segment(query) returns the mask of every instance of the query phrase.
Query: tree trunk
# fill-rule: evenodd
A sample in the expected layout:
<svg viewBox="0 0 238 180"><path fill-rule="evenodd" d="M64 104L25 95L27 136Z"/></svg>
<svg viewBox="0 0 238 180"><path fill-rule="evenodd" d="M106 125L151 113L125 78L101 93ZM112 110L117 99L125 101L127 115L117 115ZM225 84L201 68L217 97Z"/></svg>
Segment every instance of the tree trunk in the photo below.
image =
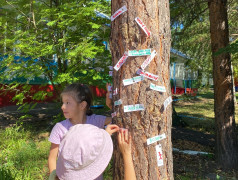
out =
<svg viewBox="0 0 238 180"><path fill-rule="evenodd" d="M157 54L151 62L144 70L159 76L158 82L146 78L142 81L126 86L123 85L123 80L135 77L137 71L148 56L130 56L118 71L114 70L113 75L113 89L118 89L118 94L113 97L114 102L121 99L123 104L115 107L113 111L118 112L117 117L112 118L114 122L122 127L128 128L132 136L132 153L137 179L142 180L148 179L152 180L165 179L173 179L173 166L172 151L171 134L172 112L172 103L165 109L163 103L171 94L169 71L170 48L171 40L170 23L169 0L112 0L112 15L125 4L128 10L116 18L111 24L111 48L113 63L113 67L127 50L134 50L151 49L151 51L156 50ZM123 161L117 143L115 143L114 156L114 179L123 180ZM124 106L129 105L134 105L137 104L144 104L145 111L124 112ZM163 166L157 166L157 160L156 145L162 144ZM165 133L166 138L150 145L146 144L147 139L159 135ZM140 27L135 20L138 16L152 34L148 37ZM167 91L162 93L150 89L150 83L165 87Z"/></svg>
<svg viewBox="0 0 238 180"><path fill-rule="evenodd" d="M216 156L218 164L225 169L236 168L238 167L238 157L237 138L235 130L234 102L233 81L231 65L231 59L229 53L224 53L218 56L213 54L221 48L226 47L229 43L229 35L227 13L227 0L212 0L208 3L209 7L210 24L211 40L213 67L214 91L214 109L215 113L216 133Z"/></svg>

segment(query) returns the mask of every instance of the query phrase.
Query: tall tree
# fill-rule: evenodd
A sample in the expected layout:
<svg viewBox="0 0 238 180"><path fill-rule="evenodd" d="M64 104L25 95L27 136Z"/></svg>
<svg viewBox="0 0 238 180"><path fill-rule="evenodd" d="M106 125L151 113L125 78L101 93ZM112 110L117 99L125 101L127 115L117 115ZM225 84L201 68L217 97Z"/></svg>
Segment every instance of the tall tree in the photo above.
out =
<svg viewBox="0 0 238 180"><path fill-rule="evenodd" d="M141 180L148 179L173 179L172 147L171 138L171 122L172 110L171 105L164 106L164 102L171 95L169 71L170 45L171 38L170 27L169 0L153 0L149 1L139 0L124 0L122 1L112 0L112 14L125 5L128 10L116 18L111 24L111 49L114 67L127 50L138 50L151 48L152 51L156 50L157 54L151 62L144 70L158 76L158 82L147 78L142 81L126 86L123 85L123 80L135 77L138 69L145 60L147 56L139 56L129 57L118 71L114 70L113 79L113 88L118 90L118 94L112 97L114 101L122 99L122 105L114 107L114 111L118 113L114 119L115 123L120 125L129 129L132 135L133 160L137 178ZM114 156L115 165L114 169L115 179L123 179L123 162L118 149L118 145L115 145ZM146 143L146 139L165 133L166 138L160 141L162 148L162 152L156 152L156 146L158 142L148 145ZM143 111L125 112L127 105L134 105L137 104L143 104L146 109ZM150 89L151 83L162 86L165 86L166 92L161 93ZM149 36L140 27L135 20L136 17L139 17L148 29L151 33ZM157 155L159 155L159 159L163 158L163 165L158 167L157 160ZM135 110L135 106L130 106L128 110Z"/></svg>
<svg viewBox="0 0 238 180"><path fill-rule="evenodd" d="M214 55L219 49L224 48L229 45L229 32L227 14L227 0L212 0L208 2L210 23L211 40L213 67L214 91L214 98L215 102L214 106L216 127L216 151L217 161L219 165L226 169L238 167L238 146L235 121L234 110L234 95L232 79L231 59L230 54L226 52L219 55Z"/></svg>

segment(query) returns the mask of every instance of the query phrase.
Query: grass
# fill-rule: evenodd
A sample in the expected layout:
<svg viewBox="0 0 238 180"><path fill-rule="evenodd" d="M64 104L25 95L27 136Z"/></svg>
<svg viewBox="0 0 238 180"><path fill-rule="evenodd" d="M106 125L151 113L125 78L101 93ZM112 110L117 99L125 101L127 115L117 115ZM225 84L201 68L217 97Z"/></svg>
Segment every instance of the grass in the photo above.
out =
<svg viewBox="0 0 238 180"><path fill-rule="evenodd" d="M5 175L7 171L8 172L12 172L7 174L17 180L43 179L47 179L48 175L47 174L48 168L46 167L49 148L50 145L47 138L38 141L35 135L33 137L31 132L24 129L22 125L17 124L13 126L0 131L0 159L1 163L0 168Z"/></svg>
<svg viewBox="0 0 238 180"><path fill-rule="evenodd" d="M23 180L38 179L40 180L47 179L49 174L48 173L47 161L50 145L48 138L50 129L44 130L45 128L34 127L26 126L26 124L17 124L0 130L0 180L12 180L10 179ZM190 99L192 98L185 96L178 97L185 99L180 101L175 102L174 105L178 115L191 116L195 118L185 117L181 118L188 124L188 128L190 128L209 133L213 133L214 131L213 93L210 91L208 92L199 94L197 98ZM175 174L175 179L193 179L196 175L193 168L191 170L187 169L183 172ZM108 109L105 105L105 98L98 98L94 101L94 105L98 104L102 105L106 108L92 110L97 114L104 114ZM112 180L112 165L111 162L104 173L104 179L108 180ZM179 162L184 161L184 164L188 164L188 160L179 158ZM235 177L232 173L229 177ZM238 120L238 116L236 114L236 120ZM200 164L205 164L202 160ZM215 173L221 175L226 176L220 173ZM235 95L238 99L238 94ZM110 114L106 115L110 117Z"/></svg>
<svg viewBox="0 0 238 180"><path fill-rule="evenodd" d="M184 95L179 96L178 98L183 100L177 101L174 104L174 105L176 112L181 116L182 120L186 122L188 124L189 128L195 129L200 131L214 133L215 128L214 125L215 125L214 120L214 95L212 91L207 91L209 92L205 92L198 94L196 98L191 97ZM235 116L236 123L238 124L238 113L236 113ZM236 93L236 98L238 102L238 93ZM236 104L236 112L238 112L238 107Z"/></svg>

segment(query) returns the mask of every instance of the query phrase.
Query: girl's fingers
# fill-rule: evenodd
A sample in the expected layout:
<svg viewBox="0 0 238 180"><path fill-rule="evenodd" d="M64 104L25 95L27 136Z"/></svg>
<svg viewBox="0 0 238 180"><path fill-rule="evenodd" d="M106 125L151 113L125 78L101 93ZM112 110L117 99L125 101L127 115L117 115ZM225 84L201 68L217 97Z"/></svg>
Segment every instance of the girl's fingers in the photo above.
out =
<svg viewBox="0 0 238 180"><path fill-rule="evenodd" d="M124 131L124 136L125 142L128 142L128 130L126 128Z"/></svg>
<svg viewBox="0 0 238 180"><path fill-rule="evenodd" d="M118 137L118 141L120 145L122 143L122 139L121 132L119 130Z"/></svg>

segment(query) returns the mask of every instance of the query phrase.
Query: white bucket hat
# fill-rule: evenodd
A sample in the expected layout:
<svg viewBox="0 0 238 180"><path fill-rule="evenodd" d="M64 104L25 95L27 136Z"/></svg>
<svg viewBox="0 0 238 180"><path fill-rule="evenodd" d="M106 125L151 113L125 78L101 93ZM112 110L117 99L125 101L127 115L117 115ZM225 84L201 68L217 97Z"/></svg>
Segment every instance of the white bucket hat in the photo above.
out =
<svg viewBox="0 0 238 180"><path fill-rule="evenodd" d="M102 174L105 169L110 161L112 155L113 149L113 145L110 134L104 130L92 125L86 124L79 124L71 127L64 137L59 147L59 156L57 161L56 172L57 175L60 180L91 180L95 179Z"/></svg>

